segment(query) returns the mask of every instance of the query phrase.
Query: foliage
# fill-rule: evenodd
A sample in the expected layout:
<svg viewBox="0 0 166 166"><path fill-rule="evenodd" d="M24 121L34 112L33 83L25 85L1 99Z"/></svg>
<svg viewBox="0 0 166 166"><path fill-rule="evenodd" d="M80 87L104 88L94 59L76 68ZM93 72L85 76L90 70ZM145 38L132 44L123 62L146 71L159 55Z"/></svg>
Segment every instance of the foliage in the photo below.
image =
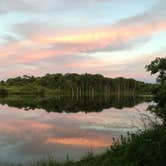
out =
<svg viewBox="0 0 166 166"><path fill-rule="evenodd" d="M159 73L159 75L157 79L158 82L162 82L166 81L166 57L164 58L157 57L156 59L152 61L149 65L146 65L147 72L148 71L152 72L150 73L153 74Z"/></svg>
<svg viewBox="0 0 166 166"><path fill-rule="evenodd" d="M163 119L165 125L166 121L166 57L164 58L157 58L148 65L145 67L148 69L146 70L151 72L151 74L155 74L157 73L159 74L157 78L158 83L153 89L154 96L154 100L157 104L156 106L152 107L152 111L154 111L157 115Z"/></svg>
<svg viewBox="0 0 166 166"><path fill-rule="evenodd" d="M0 88L0 95L3 96L7 96L8 94L8 90L4 88Z"/></svg>
<svg viewBox="0 0 166 166"><path fill-rule="evenodd" d="M96 74L82 74L80 75L75 73L71 74L68 73L63 75L61 74L48 74L42 77L26 76L7 79L6 81L1 81L0 86L5 88L8 89L9 93L12 94L46 94L51 93L75 96L79 96L84 95L93 96L97 94L104 94L108 96L109 95L116 94L120 95L121 94L128 94L133 95L137 93L142 94L150 94L151 90L154 85L153 84L149 84L139 81L137 81L133 79L128 79L120 77L115 79L103 77L102 75Z"/></svg>

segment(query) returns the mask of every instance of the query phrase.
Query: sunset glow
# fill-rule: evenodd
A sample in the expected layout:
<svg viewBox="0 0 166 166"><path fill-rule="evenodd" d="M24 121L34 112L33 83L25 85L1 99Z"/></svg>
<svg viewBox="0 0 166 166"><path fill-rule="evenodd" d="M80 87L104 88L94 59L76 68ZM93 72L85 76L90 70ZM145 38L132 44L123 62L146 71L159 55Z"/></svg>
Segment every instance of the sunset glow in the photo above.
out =
<svg viewBox="0 0 166 166"><path fill-rule="evenodd" d="M105 0L101 1L95 0L79 1L73 1L61 0L63 1L46 0L43 5L35 0L26 1L20 0L13 0L12 3L8 0L1 0L0 5L0 72L0 80L21 75L43 75L47 73L71 73L75 72L80 73L98 73L110 77L118 77L120 76L129 77L148 82L154 82L155 78L145 74L144 66L157 56L166 57L165 51L166 44L166 4L164 0L154 0L150 1L136 0ZM136 68L139 73L135 72ZM147 59L144 61L141 59Z"/></svg>
<svg viewBox="0 0 166 166"><path fill-rule="evenodd" d="M94 139L80 138L50 138L46 140L46 143L57 144L71 145L80 146L96 147L105 147L110 146L110 141L106 142L106 140L95 140L95 137Z"/></svg>

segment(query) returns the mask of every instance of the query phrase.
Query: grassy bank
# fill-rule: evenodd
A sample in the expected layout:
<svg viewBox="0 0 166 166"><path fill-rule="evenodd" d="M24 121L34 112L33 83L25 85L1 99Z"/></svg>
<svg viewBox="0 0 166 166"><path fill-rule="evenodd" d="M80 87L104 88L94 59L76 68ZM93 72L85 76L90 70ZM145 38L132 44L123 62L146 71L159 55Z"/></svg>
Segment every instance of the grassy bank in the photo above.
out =
<svg viewBox="0 0 166 166"><path fill-rule="evenodd" d="M142 132L135 134L131 134L127 139L123 138L121 139L122 143L116 142L115 141L115 145L111 147L104 153L102 155L94 156L90 154L79 161L69 161L69 160L64 163L60 163L56 162L53 158L51 158L47 160L42 160L38 162L30 164L32 165L30 166L164 166L166 163L166 126L162 125L157 125L152 129L146 130Z"/></svg>

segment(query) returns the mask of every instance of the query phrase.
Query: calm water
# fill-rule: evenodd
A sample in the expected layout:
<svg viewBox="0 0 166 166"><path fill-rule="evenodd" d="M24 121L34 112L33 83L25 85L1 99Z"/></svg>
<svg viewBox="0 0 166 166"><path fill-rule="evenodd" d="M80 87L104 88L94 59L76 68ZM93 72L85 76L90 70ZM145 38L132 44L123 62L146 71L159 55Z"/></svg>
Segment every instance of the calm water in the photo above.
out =
<svg viewBox="0 0 166 166"><path fill-rule="evenodd" d="M88 151L91 152L99 153L112 144L112 137L119 138L121 134L125 135L127 131L134 132L145 127L150 126L151 121L155 121L155 116L146 110L150 103L150 102L143 99L125 98L101 98L93 99L85 98L81 99L47 98L48 99L32 97L28 98L20 97L14 97L10 98L0 98L0 159L1 163L27 163L30 161L35 161L47 156L52 155L59 161L65 160L67 155L72 159L78 159L85 155Z"/></svg>

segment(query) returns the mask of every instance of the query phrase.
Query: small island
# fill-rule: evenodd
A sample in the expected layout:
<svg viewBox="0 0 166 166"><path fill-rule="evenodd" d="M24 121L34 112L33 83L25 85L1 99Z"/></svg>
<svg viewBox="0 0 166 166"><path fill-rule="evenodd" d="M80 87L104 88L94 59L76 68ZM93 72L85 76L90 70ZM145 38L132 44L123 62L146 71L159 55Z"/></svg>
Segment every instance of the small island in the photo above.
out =
<svg viewBox="0 0 166 166"><path fill-rule="evenodd" d="M35 95L58 95L69 96L74 97L89 96L93 97L97 95L103 95L107 96L114 95L120 96L121 95L151 95L151 90L155 85L155 84L138 81L135 80L130 78L130 79L120 77L118 78L108 78L103 76L99 74L83 74L69 73L62 75L64 74L57 73L59 74L46 74L45 76L41 77L28 76L26 75L22 77L10 78L5 81L1 81L0 84L0 95L14 94Z"/></svg>

